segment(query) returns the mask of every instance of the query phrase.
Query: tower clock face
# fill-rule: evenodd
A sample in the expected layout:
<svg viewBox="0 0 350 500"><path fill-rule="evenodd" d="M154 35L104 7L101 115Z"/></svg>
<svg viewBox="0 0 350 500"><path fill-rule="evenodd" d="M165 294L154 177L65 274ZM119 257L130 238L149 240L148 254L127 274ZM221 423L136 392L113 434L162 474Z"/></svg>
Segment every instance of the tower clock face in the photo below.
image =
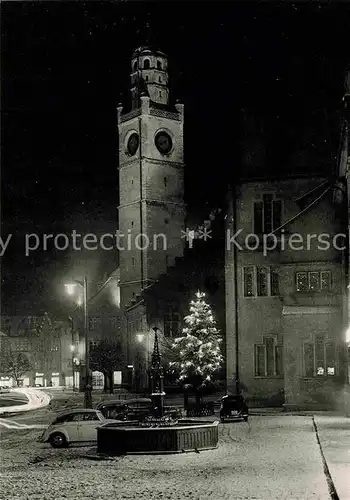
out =
<svg viewBox="0 0 350 500"><path fill-rule="evenodd" d="M139 137L137 133L132 133L127 142L127 151L131 156L135 155L136 152L139 146Z"/></svg>
<svg viewBox="0 0 350 500"><path fill-rule="evenodd" d="M155 138L155 144L157 148L161 154L167 154L171 151L172 147L172 140L169 134L163 131L162 131L158 133L157 134Z"/></svg>

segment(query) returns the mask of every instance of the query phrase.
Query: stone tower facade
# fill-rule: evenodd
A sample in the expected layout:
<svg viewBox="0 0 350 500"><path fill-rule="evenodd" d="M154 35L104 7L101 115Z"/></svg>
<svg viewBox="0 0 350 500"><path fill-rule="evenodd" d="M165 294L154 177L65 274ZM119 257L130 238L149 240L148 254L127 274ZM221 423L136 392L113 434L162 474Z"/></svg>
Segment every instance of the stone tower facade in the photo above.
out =
<svg viewBox="0 0 350 500"><path fill-rule="evenodd" d="M152 283L174 263L175 257L183 256L184 244L183 233L185 221L184 188L184 163L183 140L184 108L182 104L176 104L172 107L169 103L169 95L167 65L167 58L164 53L147 47L141 47L133 52L131 63L131 111L123 114L123 105L118 105L119 153L119 237L120 259L120 297L122 310L142 290Z"/></svg>

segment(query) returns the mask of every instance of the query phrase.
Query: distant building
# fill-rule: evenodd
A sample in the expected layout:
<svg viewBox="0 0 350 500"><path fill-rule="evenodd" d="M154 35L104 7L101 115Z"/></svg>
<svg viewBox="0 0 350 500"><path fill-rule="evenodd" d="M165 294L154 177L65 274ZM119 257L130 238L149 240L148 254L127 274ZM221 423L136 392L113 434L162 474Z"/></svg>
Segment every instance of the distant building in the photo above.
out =
<svg viewBox="0 0 350 500"><path fill-rule="evenodd" d="M112 273L105 277L104 281L97 287L97 292L91 296L89 292L88 309L88 328L89 350L90 352L104 340L114 343L121 353L123 352L123 317L120 308L120 274L118 268ZM72 339L71 343L73 347L71 355L73 361L74 371L74 387L83 389L85 378L85 343L84 320L84 313L82 301L81 300L71 316L70 324ZM100 389L104 387L104 375L100 372L92 372L92 384L94 389ZM122 370L116 370L114 380L115 385L122 385Z"/></svg>
<svg viewBox="0 0 350 500"><path fill-rule="evenodd" d="M29 371L23 375L21 385L26 386L71 386L73 382L72 372L71 343L71 335L68 322L51 320L49 316L46 314L42 316L1 316L1 326L3 334L1 342L1 358L5 360L8 356L20 353L27 357L31 367ZM0 376L8 378L7 374L2 373ZM9 385L15 384L13 379Z"/></svg>

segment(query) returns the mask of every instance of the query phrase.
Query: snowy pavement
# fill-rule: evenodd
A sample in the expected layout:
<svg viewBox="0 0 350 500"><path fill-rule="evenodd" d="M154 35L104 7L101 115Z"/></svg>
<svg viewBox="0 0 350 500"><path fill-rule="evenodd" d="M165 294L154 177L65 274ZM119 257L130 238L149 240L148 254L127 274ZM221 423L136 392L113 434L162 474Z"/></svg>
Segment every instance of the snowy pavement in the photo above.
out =
<svg viewBox="0 0 350 500"><path fill-rule="evenodd" d="M48 405L51 399L49 395L42 391L36 389L28 388L16 388L10 391L14 393L18 392L24 395L28 400L27 404L23 404L17 405L0 407L0 415L4 414L9 413L21 412L40 408Z"/></svg>
<svg viewBox="0 0 350 500"><path fill-rule="evenodd" d="M323 454L325 458L329 471L331 477L335 485L336 491L340 500L346 499L350 499L350 418L327 415L315 415L314 419L319 437Z"/></svg>
<svg viewBox="0 0 350 500"><path fill-rule="evenodd" d="M2 471L0 500L53 499L104 500L117 499L153 500L158 499L180 500L184 499L201 500L251 499L266 500L326 500L330 499L320 451L311 417L285 416L252 416L249 423L242 422L219 424L219 447L215 450L175 455L128 456L107 460L94 460L96 447L71 447L61 450L55 450L48 445L35 442L41 432L33 429L2 429L1 447L2 451ZM30 420L23 417L21 421L30 425ZM43 423L37 419L36 424Z"/></svg>

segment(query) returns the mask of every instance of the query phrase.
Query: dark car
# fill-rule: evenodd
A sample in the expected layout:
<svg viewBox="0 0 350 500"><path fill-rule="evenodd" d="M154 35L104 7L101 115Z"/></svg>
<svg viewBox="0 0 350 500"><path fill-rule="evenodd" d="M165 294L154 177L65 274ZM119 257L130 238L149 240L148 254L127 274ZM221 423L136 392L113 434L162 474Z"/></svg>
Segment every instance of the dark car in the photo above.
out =
<svg viewBox="0 0 350 500"><path fill-rule="evenodd" d="M152 408L152 400L148 398L136 398L138 399L122 400L115 400L100 402L96 407L96 409L100 410L105 417L106 418L121 420L129 420L140 421L151 414Z"/></svg>
<svg viewBox="0 0 350 500"><path fill-rule="evenodd" d="M246 402L243 396L239 394L235 395L227 395L223 397L221 401L220 414L220 419L222 423L226 420L230 420L243 419L244 421L248 421L248 407Z"/></svg>

